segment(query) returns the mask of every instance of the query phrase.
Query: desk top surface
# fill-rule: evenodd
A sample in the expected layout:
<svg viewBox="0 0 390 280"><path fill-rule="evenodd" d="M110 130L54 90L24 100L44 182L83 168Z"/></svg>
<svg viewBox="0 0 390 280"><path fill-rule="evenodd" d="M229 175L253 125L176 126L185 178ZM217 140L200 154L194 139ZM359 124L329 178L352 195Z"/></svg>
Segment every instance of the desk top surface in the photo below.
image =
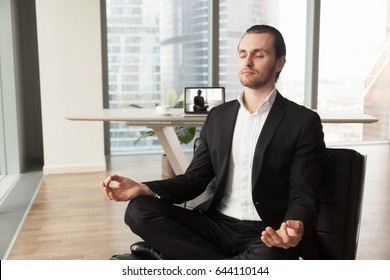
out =
<svg viewBox="0 0 390 280"><path fill-rule="evenodd" d="M192 115L188 116L183 114L183 109L170 109L170 115L160 115L155 113L153 109L144 109L130 108L128 109L103 109L93 112L88 112L70 116L65 119L79 121L124 121L129 123L129 125L141 126L166 125L179 125L183 126L187 125L196 126L202 126L206 117L202 116ZM326 111L316 110L320 117L323 123L373 123L378 121L378 119L372 116L362 113L350 113L335 111Z"/></svg>
<svg viewBox="0 0 390 280"><path fill-rule="evenodd" d="M78 114L74 116L69 116L65 118L70 120L87 121L123 121L127 122L132 125L146 126L155 125L183 125L202 126L205 120L206 116L194 115L188 115L184 116L183 109L170 109L170 113L166 115L160 114L156 114L154 109L134 108L127 109L103 109L99 111L94 112L84 113Z"/></svg>

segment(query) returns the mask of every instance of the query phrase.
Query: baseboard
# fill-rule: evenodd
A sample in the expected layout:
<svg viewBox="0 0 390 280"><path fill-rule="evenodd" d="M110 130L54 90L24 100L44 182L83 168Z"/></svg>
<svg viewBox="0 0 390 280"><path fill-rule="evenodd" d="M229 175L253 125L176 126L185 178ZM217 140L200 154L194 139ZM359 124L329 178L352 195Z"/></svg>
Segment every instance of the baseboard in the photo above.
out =
<svg viewBox="0 0 390 280"><path fill-rule="evenodd" d="M98 172L102 172L106 171L106 164L104 163L105 164L100 164L92 165L94 164L88 165L44 165L43 168L43 172L45 175L52 174L74 173L81 173Z"/></svg>

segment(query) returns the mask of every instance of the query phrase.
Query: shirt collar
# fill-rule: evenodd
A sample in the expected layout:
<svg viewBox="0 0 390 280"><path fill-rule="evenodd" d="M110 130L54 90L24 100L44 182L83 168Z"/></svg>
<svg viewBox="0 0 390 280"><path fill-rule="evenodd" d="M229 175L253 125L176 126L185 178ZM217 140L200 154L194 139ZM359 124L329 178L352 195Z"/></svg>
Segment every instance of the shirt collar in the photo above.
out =
<svg viewBox="0 0 390 280"><path fill-rule="evenodd" d="M253 114L257 114L261 112L264 109L272 106L275 100L276 96L276 93L277 91L275 87L267 96L263 102L259 107ZM243 100L244 91L242 91L239 95L237 99L240 104L241 108L248 112L249 113L244 105Z"/></svg>

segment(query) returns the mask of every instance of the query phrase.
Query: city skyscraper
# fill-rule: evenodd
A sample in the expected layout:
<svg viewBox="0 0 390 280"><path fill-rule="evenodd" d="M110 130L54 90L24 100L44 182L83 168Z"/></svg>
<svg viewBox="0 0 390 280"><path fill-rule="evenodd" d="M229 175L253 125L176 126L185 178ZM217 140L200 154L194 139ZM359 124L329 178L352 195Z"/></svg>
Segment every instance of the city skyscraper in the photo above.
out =
<svg viewBox="0 0 390 280"><path fill-rule="evenodd" d="M164 0L160 1L144 0L106 0L107 20L109 104L110 108L127 108L133 104L143 107L152 107L159 103L165 103L172 106L181 96L185 86L210 86L208 81L209 57L209 0ZM240 13L237 13L237 1L227 0L221 0L219 7L219 85L227 87L227 98L231 99L237 96L241 88L237 77L236 62L236 46L245 29L254 24L266 22L266 11L265 0L244 0L239 3ZM162 151L158 141L155 137L150 137L141 141L140 145L135 145L134 141L139 137L140 128L127 127L125 123L119 123L111 122L110 130L111 154L127 152L136 153L141 152ZM241 17L244 12L246 17Z"/></svg>
<svg viewBox="0 0 390 280"><path fill-rule="evenodd" d="M109 100L109 108L130 108L131 105L137 105L143 107L150 107L160 102L160 48L159 39L160 25L159 21L160 17L160 6L156 5L156 1L150 0L106 0L107 36L108 76ZM135 146L134 142L139 135L140 128L129 127L123 122L110 122L110 145L112 154L134 151L142 151L143 145ZM148 147L158 146L158 140L149 139Z"/></svg>
<svg viewBox="0 0 390 280"><path fill-rule="evenodd" d="M174 89L178 99L186 86L208 86L208 35L209 17L208 12L209 8L208 0L200 0L196 1L186 0L166 0L160 2L160 47L161 69L161 75L160 86L161 84L163 102L166 102L166 93ZM173 104L167 104L172 106Z"/></svg>
<svg viewBox="0 0 390 280"><path fill-rule="evenodd" d="M369 141L372 140L388 140L390 137L390 61L390 0L387 0L387 19L385 32L386 34L382 50L375 64L366 79L365 84L364 107L364 112L373 115L380 120L376 123L363 126L363 140Z"/></svg>

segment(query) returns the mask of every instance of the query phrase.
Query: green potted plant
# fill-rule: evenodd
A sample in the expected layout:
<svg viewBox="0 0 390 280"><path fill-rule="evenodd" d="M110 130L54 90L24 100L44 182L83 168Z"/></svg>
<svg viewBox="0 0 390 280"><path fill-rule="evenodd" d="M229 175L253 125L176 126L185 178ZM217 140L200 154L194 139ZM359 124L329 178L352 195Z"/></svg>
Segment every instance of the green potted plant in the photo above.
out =
<svg viewBox="0 0 390 280"><path fill-rule="evenodd" d="M181 145L182 144L187 144L191 142L194 138L195 137L196 129L195 127L175 127L175 131ZM147 130L143 131L139 131L140 135L133 143L138 144L140 140L155 135L155 132L152 130ZM183 101L177 101L173 107L171 108L183 108ZM129 105L136 108L140 108L140 106L136 105Z"/></svg>
<svg viewBox="0 0 390 280"><path fill-rule="evenodd" d="M175 131L178 138L180 144L187 144L191 142L194 138L196 133L196 127L175 127ZM170 108L183 108L184 104L182 98L176 98L176 92L173 90L169 90L166 95L167 99L166 104L170 104ZM163 169L162 174L165 178L174 176L174 172L167 159L165 153L162 157L162 167ZM154 134L156 133L152 130L139 131L139 136L134 142L135 145L139 143L142 139L156 135ZM138 105L132 104L131 107L136 108L143 108Z"/></svg>

